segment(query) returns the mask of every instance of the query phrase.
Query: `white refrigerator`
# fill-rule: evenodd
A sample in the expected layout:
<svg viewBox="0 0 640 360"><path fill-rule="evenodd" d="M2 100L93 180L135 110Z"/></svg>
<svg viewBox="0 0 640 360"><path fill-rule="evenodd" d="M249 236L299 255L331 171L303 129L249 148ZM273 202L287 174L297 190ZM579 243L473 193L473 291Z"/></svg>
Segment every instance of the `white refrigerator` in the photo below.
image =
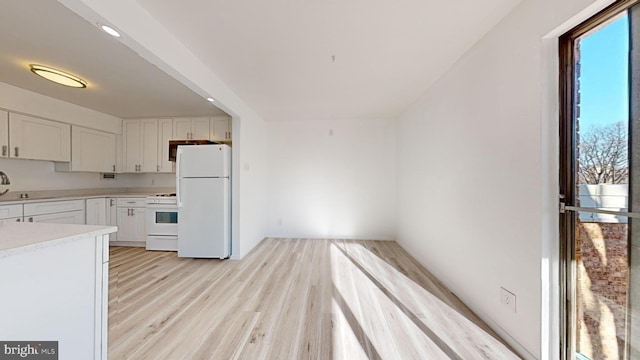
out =
<svg viewBox="0 0 640 360"><path fill-rule="evenodd" d="M230 199L231 149L228 145L190 145L178 147L176 158L176 189L178 208L178 256L193 258L229 258L231 250L231 203Z"/></svg>

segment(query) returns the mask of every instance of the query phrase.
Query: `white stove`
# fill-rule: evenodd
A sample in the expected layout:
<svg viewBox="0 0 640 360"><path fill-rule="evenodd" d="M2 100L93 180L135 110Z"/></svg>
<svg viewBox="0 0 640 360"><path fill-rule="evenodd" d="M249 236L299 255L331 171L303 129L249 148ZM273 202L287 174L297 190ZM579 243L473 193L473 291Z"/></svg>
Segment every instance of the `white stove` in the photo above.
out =
<svg viewBox="0 0 640 360"><path fill-rule="evenodd" d="M146 201L147 205L164 204L176 204L177 206L177 198L175 194L158 194L156 195L148 196Z"/></svg>
<svg viewBox="0 0 640 360"><path fill-rule="evenodd" d="M178 247L178 216L177 199L175 194L159 194L147 197L146 203L147 205L146 213L147 219L147 235L146 250L173 251L177 251Z"/></svg>

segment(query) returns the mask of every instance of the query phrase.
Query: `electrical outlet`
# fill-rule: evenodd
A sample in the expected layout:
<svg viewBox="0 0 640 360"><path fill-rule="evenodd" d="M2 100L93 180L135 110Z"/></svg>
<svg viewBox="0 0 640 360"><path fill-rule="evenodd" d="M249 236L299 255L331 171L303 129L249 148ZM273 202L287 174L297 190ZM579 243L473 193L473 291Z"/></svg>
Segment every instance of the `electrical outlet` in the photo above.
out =
<svg viewBox="0 0 640 360"><path fill-rule="evenodd" d="M516 313L516 295L502 287L501 286L500 300L501 304L512 311L514 313Z"/></svg>

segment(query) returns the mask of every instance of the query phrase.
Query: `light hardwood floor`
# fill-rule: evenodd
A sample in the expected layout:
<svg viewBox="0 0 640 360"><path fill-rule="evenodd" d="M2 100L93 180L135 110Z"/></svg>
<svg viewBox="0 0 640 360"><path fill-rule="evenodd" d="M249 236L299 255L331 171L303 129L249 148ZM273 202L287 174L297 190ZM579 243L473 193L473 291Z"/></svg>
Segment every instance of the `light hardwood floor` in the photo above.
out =
<svg viewBox="0 0 640 360"><path fill-rule="evenodd" d="M415 260L394 242L290 239L270 239L265 240L241 261L176 258L176 252L150 252L137 248L111 247L109 297L109 359L440 359L518 359L489 328Z"/></svg>

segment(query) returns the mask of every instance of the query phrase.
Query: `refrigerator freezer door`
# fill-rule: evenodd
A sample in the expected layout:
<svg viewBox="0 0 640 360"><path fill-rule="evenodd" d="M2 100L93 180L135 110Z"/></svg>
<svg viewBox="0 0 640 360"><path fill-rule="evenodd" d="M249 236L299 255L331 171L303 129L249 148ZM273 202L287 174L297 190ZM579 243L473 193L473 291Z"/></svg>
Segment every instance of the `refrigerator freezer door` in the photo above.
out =
<svg viewBox="0 0 640 360"><path fill-rule="evenodd" d="M189 146L179 146L177 152L177 164L178 168L176 174L177 177L189 178L196 177L230 177L230 164L231 160L230 153L231 148L226 145L191 145Z"/></svg>
<svg viewBox="0 0 640 360"><path fill-rule="evenodd" d="M230 205L229 178L182 178L181 189L181 201L183 206L179 208L178 219L178 256L196 258L228 258L230 254Z"/></svg>

